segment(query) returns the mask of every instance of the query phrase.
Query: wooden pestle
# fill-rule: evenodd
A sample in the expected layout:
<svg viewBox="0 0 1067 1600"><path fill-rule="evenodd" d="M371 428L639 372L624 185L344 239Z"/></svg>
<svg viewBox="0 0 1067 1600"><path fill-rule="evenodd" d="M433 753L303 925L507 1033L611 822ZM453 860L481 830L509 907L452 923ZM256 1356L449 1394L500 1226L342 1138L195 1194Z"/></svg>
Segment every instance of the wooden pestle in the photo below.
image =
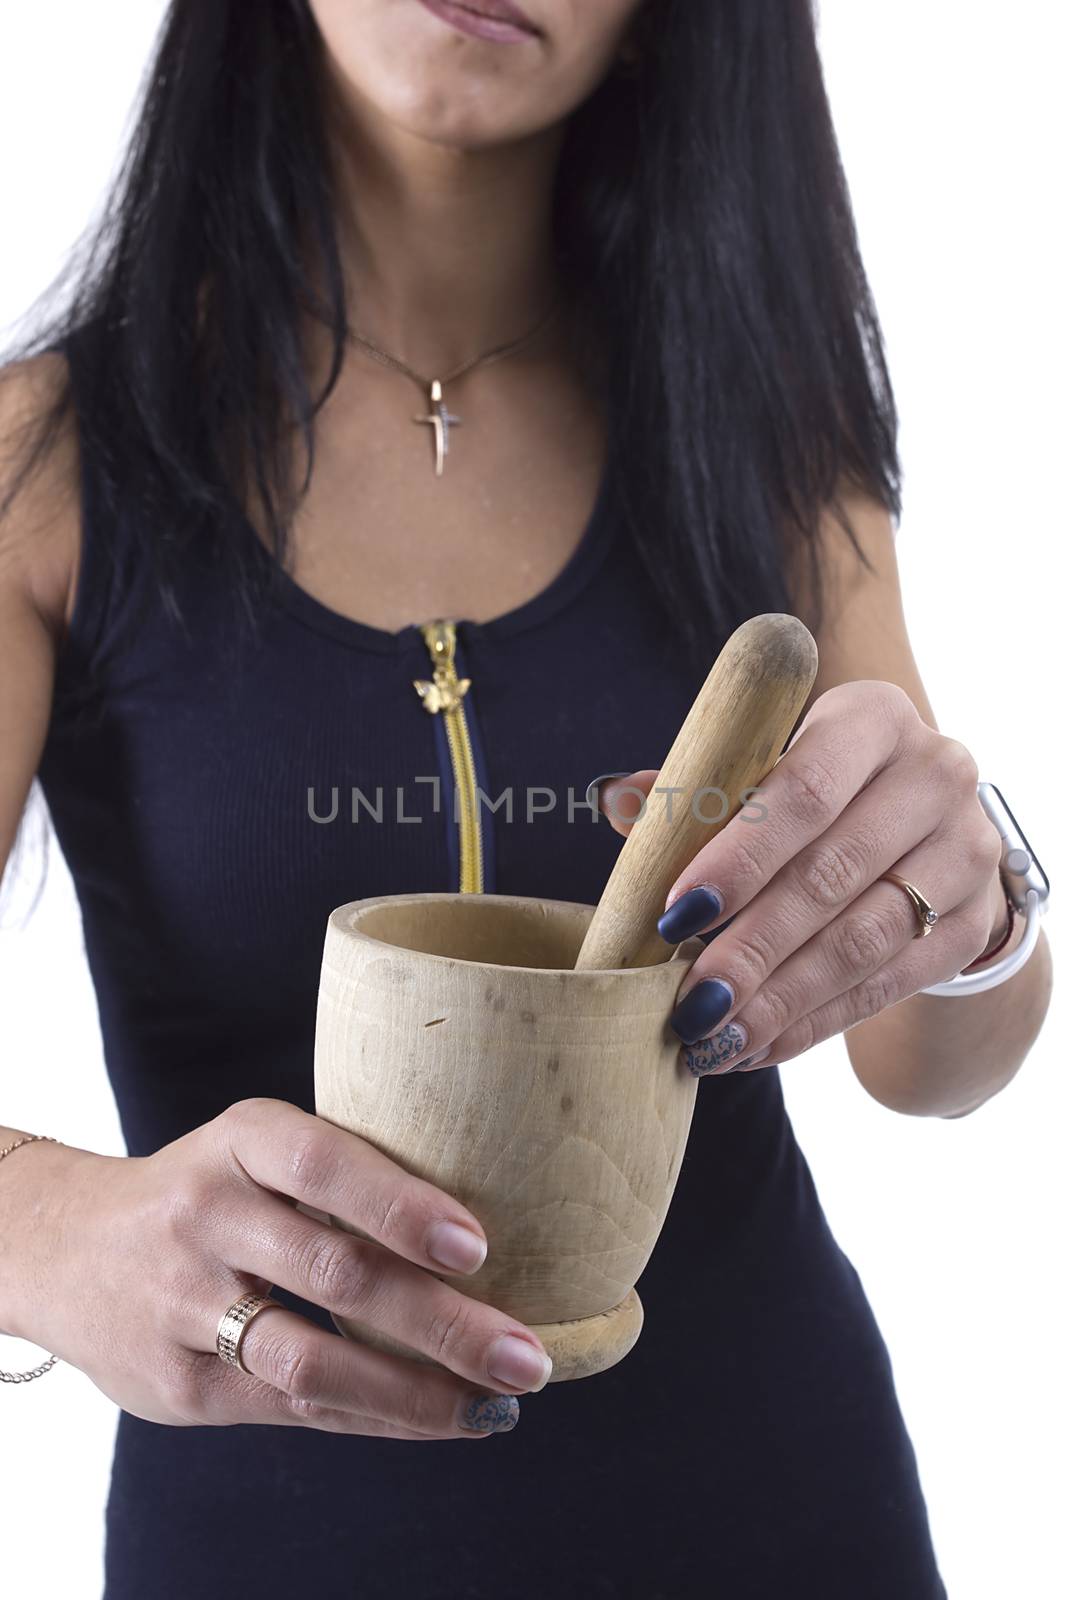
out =
<svg viewBox="0 0 1067 1600"><path fill-rule="evenodd" d="M752 617L733 633L714 664L670 749L644 810L625 841L587 931L574 970L602 970L649 966L667 960L673 949L660 937L656 926L672 884L695 855L743 806L746 792L760 785L778 759L811 691L818 665L816 643L803 623L788 614L769 614Z"/></svg>

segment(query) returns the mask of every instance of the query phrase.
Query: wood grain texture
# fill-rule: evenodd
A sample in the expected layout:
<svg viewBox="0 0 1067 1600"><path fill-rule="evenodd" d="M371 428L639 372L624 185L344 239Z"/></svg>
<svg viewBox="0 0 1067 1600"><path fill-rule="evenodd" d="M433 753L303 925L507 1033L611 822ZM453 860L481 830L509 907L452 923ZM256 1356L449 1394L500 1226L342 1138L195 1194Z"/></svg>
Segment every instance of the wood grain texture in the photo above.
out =
<svg viewBox="0 0 1067 1600"><path fill-rule="evenodd" d="M680 1059L678 1039L666 1026L679 985L701 946L690 940L668 964L620 972L576 972L572 966L594 910L590 906L501 896L425 894L369 900L341 907L328 920L319 996L315 1065L316 1113L368 1140L406 1168L460 1199L481 1221L489 1242L488 1260L474 1276L439 1276L536 1328L554 1361L553 1381L588 1375L621 1360L638 1336L643 1312L634 1288L659 1235L674 1190L690 1125L697 1084ZM404 1349L372 1328L335 1318L343 1333L381 1348Z"/></svg>
<svg viewBox="0 0 1067 1600"><path fill-rule="evenodd" d="M664 962L672 953L655 928L671 886L704 845L741 809L746 792L758 786L778 759L816 678L818 658L814 639L800 620L785 614L765 614L746 621L727 641L676 737L643 812L624 843L576 961L578 971L643 967Z"/></svg>

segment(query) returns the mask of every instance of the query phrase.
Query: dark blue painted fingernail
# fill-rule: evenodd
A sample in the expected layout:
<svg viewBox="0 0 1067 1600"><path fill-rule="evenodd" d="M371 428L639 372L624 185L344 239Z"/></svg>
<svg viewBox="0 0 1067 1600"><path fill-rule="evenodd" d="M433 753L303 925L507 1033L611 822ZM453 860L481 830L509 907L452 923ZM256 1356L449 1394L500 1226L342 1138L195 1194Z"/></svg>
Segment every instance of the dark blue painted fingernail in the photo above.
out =
<svg viewBox="0 0 1067 1600"><path fill-rule="evenodd" d="M462 1429L481 1433L510 1431L516 1426L519 1419L519 1404L515 1397L489 1393L476 1395L466 1402L461 1412L459 1425Z"/></svg>
<svg viewBox="0 0 1067 1600"><path fill-rule="evenodd" d="M722 898L718 892L706 886L697 886L680 896L658 920L657 926L660 936L669 944L677 944L707 928L721 913L723 906Z"/></svg>
<svg viewBox="0 0 1067 1600"><path fill-rule="evenodd" d="M717 979L706 979L700 981L691 988L676 1008L670 1019L670 1025L685 1044L693 1044L711 1034L734 1004L735 998L730 986Z"/></svg>
<svg viewBox="0 0 1067 1600"><path fill-rule="evenodd" d="M614 772L603 774L593 779L587 787L585 794L585 804L594 809L600 811L599 790L600 786L619 777L627 777L632 775L628 772Z"/></svg>

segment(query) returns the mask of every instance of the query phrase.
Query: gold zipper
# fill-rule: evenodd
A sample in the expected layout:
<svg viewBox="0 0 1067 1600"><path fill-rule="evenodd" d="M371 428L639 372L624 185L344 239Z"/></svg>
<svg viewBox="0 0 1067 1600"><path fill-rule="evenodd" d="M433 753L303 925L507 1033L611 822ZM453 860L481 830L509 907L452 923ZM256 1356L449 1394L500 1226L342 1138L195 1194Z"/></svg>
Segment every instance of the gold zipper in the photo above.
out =
<svg viewBox="0 0 1067 1600"><path fill-rule="evenodd" d="M414 687L428 713L442 715L452 764L459 826L460 893L483 892L483 860L481 826L477 802L477 779L472 743L463 699L470 687L471 680L459 677L455 663L456 625L453 621L439 620L424 625L420 628L433 665L432 681L414 680Z"/></svg>

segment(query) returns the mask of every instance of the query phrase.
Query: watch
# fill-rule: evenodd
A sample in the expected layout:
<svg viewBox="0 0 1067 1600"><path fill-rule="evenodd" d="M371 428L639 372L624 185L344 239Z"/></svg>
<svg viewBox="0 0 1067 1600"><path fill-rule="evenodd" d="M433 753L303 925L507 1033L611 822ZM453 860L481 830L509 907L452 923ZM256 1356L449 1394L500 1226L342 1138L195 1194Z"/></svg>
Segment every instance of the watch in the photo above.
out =
<svg viewBox="0 0 1067 1600"><path fill-rule="evenodd" d="M1035 948L1040 930L1041 919L1047 908L1050 891L1049 880L1000 791L994 784L982 781L977 786L978 798L986 814L997 829L1002 841L1000 875L1008 900L1016 912L1025 918L1025 932L1018 946L1001 960L979 970L962 972L955 977L920 991L935 996L959 996L979 993L1005 982L1021 969Z"/></svg>

